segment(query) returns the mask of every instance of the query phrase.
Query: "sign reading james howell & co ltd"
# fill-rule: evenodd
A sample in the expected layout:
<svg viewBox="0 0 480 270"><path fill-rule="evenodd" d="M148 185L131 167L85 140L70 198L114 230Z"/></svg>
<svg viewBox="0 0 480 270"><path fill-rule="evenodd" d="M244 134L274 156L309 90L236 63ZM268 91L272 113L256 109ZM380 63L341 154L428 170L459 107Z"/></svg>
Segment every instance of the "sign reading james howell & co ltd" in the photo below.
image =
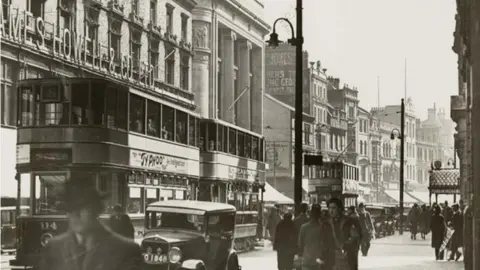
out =
<svg viewBox="0 0 480 270"><path fill-rule="evenodd" d="M133 167L138 167L163 172L169 172L183 174L188 174L188 167L187 160L185 159L173 157L155 153L151 153L142 151L134 150L130 150L130 160L129 164Z"/></svg>

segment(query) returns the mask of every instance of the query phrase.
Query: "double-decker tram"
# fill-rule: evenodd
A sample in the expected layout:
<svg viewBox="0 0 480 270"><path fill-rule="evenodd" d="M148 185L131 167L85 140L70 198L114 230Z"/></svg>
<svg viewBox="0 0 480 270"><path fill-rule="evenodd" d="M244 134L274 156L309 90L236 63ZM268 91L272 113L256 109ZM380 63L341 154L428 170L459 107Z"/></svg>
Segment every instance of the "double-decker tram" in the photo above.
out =
<svg viewBox="0 0 480 270"><path fill-rule="evenodd" d="M265 184L264 139L261 135L217 119L201 119L200 126L200 163L201 169L198 193L198 200L228 203L235 206L237 210L235 233L235 249L244 251L253 250L257 241L257 230L261 209L260 194Z"/></svg>
<svg viewBox="0 0 480 270"><path fill-rule="evenodd" d="M359 169L357 166L341 161L325 161L322 166L315 166L313 169L313 177L309 181L310 198L315 202L325 201L333 197L340 198L343 202L345 207L356 206L359 193Z"/></svg>
<svg viewBox="0 0 480 270"><path fill-rule="evenodd" d="M94 185L101 191L111 195L105 200L105 212L102 218L106 220L112 208L119 203L130 216L139 235L143 229L146 205L154 201L192 199L199 180L198 117L190 110L160 97L156 92L137 88L133 85L122 85L109 79L65 78L23 80L18 83L19 121L17 147L17 170L19 174L19 198L29 198L29 213L17 219L18 243L16 259L10 262L12 268L34 266L38 260L39 251L51 238L67 229L66 215L62 209L64 183L72 179L83 179L85 185Z"/></svg>

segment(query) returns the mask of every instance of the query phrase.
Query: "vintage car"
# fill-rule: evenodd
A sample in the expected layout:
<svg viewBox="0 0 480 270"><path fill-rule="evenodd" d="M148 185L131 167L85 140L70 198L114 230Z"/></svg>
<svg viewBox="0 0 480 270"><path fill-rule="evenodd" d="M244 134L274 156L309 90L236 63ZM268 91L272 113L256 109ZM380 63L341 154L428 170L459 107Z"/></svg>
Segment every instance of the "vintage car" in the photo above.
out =
<svg viewBox="0 0 480 270"><path fill-rule="evenodd" d="M12 254L15 252L17 245L17 237L16 222L17 216L23 215L29 210L29 206L20 206L20 212L21 213L17 214L17 210L15 206L0 206L1 218L1 253L3 254L5 253Z"/></svg>
<svg viewBox="0 0 480 270"><path fill-rule="evenodd" d="M240 270L238 256L233 246L235 227L236 208L228 204L209 202L182 200L172 200L168 201L161 201L149 204L146 209L145 226L145 231L141 246L144 258L144 269L193 270Z"/></svg>

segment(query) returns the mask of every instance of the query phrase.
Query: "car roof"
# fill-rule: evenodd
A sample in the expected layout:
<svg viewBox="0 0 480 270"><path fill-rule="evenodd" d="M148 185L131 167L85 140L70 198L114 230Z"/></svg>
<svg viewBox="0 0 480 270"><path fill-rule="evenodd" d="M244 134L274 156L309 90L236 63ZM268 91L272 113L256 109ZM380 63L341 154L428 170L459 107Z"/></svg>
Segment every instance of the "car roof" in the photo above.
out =
<svg viewBox="0 0 480 270"><path fill-rule="evenodd" d="M213 202L202 201L184 200L169 200L167 201L159 201L152 203L147 206L147 211L151 211L180 212L184 212L202 214L216 212L232 212L237 211L235 207L229 204Z"/></svg>

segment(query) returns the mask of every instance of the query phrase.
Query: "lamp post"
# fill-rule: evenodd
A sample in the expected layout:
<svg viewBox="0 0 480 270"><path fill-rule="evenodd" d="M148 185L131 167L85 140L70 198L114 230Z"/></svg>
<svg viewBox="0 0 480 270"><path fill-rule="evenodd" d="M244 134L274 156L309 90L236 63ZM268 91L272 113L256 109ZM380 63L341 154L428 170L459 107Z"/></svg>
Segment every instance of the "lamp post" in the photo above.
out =
<svg viewBox="0 0 480 270"><path fill-rule="evenodd" d="M296 57L295 100L295 124L294 128L295 130L294 162L295 166L294 171L294 200L296 213L298 213L299 207L302 201L302 176L303 160L302 142L303 106L303 45L304 41L303 34L303 0L296 0L296 27L297 33L296 38L292 23L286 18L280 18L275 21L273 25L273 31L270 35L270 38L267 42L269 46L276 47L280 44L275 28L278 21L286 21L290 27L293 36L287 40L288 43L296 47Z"/></svg>
<svg viewBox="0 0 480 270"><path fill-rule="evenodd" d="M391 135L391 140L395 140L395 131L398 133L396 138L399 138L401 143L400 146L400 169L399 190L400 194L399 195L399 205L400 211L399 226L399 234L403 236L403 225L404 203L404 170L405 162L404 151L405 137L404 133L405 125L405 107L404 100L402 97L401 102L401 117L400 130L396 129L396 128L392 130Z"/></svg>

